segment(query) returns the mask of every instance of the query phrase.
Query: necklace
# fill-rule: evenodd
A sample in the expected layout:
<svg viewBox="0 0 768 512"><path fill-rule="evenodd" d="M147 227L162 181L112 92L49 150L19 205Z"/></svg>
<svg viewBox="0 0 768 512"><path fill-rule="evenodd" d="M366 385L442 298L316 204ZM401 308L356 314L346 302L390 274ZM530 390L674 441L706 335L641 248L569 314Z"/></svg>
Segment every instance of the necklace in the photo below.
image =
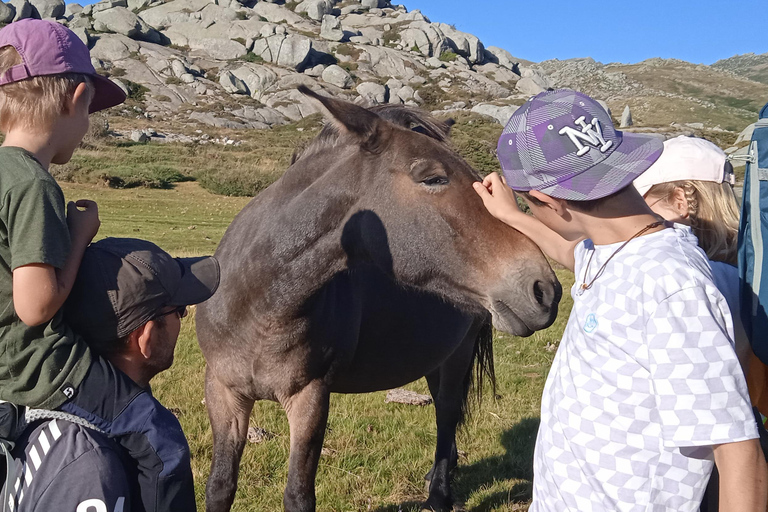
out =
<svg viewBox="0 0 768 512"><path fill-rule="evenodd" d="M667 221L664 220L659 220L646 226L636 233L626 241L617 249L613 253L598 270L595 275L589 283L585 282L591 262L595 252L594 248L585 268L583 281L580 287L581 291L589 289L604 271L607 265L613 257L625 247L628 243L652 229L662 225Z"/></svg>

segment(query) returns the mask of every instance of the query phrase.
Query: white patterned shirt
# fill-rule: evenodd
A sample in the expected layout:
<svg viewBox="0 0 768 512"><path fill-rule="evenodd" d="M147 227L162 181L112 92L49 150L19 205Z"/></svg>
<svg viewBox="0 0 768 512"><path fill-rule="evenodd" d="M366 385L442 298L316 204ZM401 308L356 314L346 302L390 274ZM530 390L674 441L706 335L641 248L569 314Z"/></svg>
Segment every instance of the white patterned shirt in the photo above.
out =
<svg viewBox="0 0 768 512"><path fill-rule="evenodd" d="M744 377L733 349L732 321L726 301L714 284L709 263L689 228L677 226L634 239L618 252L588 290L581 290L581 283L590 281L606 261L624 242L596 247L587 239L575 248L575 283L571 291L575 303L543 391L541 419L535 450L532 511L631 511L676 512L697 511L713 466L713 445L758 438ZM584 269L593 251L592 263Z"/></svg>

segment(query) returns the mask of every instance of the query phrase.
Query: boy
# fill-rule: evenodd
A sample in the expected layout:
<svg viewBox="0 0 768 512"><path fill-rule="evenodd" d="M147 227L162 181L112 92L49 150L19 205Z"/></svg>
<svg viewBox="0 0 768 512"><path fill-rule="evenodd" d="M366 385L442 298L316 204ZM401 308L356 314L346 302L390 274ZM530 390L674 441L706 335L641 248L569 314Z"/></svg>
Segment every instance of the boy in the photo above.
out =
<svg viewBox="0 0 768 512"><path fill-rule="evenodd" d="M618 510L697 511L714 461L721 471L721 510L763 510L766 502L765 461L762 455L744 381L732 345L732 324L727 304L712 282L711 270L689 227L666 224L650 210L631 182L657 159L663 150L661 139L616 131L606 111L590 97L568 89L542 93L525 103L511 118L499 141L498 153L506 179L493 174L474 186L490 213L534 239L546 254L575 272L574 305L543 392L541 422L535 449L532 511L613 511ZM533 218L518 211L513 190L518 191L529 203Z"/></svg>
<svg viewBox="0 0 768 512"><path fill-rule="evenodd" d="M194 495L187 443L180 429L165 429L146 420L149 412L136 406L149 401L136 399L147 393L102 358L93 355L84 341L63 320L61 308L72 288L84 251L99 229L97 205L89 200L69 204L65 218L63 192L46 170L51 163L66 164L88 129L88 113L120 104L126 96L114 83L95 73L87 47L69 29L50 21L26 19L0 29L0 127L6 136L0 152L0 355L0 400L35 408L58 409L81 417L116 438L136 461L143 505L146 510L195 510ZM128 335L126 322L119 326L121 336ZM13 437L13 425L4 427L6 436ZM162 407L152 398L152 407Z"/></svg>

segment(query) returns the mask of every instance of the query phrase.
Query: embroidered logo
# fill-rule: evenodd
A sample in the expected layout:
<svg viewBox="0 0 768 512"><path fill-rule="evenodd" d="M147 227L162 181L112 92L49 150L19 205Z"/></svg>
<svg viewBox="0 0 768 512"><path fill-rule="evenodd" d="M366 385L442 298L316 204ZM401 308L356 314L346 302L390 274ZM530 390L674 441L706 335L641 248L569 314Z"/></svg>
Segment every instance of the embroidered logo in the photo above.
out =
<svg viewBox="0 0 768 512"><path fill-rule="evenodd" d="M72 399L75 394L75 388L68 383L65 383L63 387L61 389L62 393L69 399Z"/></svg>
<svg viewBox="0 0 768 512"><path fill-rule="evenodd" d="M588 333L592 332L597 328L598 324L596 317L594 314L589 314L585 322L584 327L584 331Z"/></svg>
<svg viewBox="0 0 768 512"><path fill-rule="evenodd" d="M571 141L577 148L577 156L582 156L588 152L593 147L599 148L600 152L604 153L613 145L613 141L606 141L603 136L601 127L599 121L594 117L590 123L585 123L585 116L581 116L574 122L582 128L580 129L567 126L562 128L558 133L561 135L567 135Z"/></svg>

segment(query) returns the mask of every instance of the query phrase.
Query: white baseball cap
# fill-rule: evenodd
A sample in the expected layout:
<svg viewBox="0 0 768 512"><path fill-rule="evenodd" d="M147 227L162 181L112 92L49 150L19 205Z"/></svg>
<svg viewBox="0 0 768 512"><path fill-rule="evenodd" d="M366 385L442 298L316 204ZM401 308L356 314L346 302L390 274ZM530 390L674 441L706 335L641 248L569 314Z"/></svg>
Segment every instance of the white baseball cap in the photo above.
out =
<svg viewBox="0 0 768 512"><path fill-rule="evenodd" d="M660 157L644 172L632 182L641 195L645 195L652 186L657 184L680 181L707 181L719 183L728 182L732 185L736 182L731 166L726 164L726 154L714 144L704 139L681 135L677 137L664 141L664 150Z"/></svg>

